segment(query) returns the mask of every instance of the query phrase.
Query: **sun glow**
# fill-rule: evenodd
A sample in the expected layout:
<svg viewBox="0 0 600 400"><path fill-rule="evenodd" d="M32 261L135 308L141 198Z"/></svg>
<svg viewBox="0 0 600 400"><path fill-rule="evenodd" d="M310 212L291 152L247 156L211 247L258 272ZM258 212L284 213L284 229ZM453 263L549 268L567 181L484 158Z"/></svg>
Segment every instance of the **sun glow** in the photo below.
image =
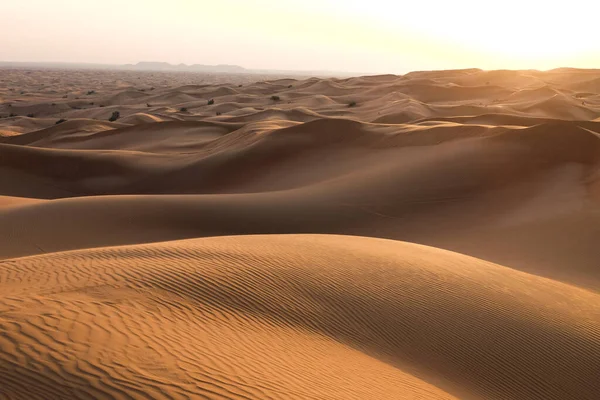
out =
<svg viewBox="0 0 600 400"><path fill-rule="evenodd" d="M374 47L386 42L388 52L402 52L405 48L410 53L428 54L432 59L439 55L449 63L495 68L521 68L526 67L542 69L588 62L588 66L600 67L600 36L597 29L597 16L600 12L600 3L595 1L570 1L567 6L564 2L519 1L513 0L492 3L469 0L414 2L399 2L384 0L359 1L353 0L342 2L325 0L328 12L337 15L339 19L353 22L365 37L361 42Z"/></svg>

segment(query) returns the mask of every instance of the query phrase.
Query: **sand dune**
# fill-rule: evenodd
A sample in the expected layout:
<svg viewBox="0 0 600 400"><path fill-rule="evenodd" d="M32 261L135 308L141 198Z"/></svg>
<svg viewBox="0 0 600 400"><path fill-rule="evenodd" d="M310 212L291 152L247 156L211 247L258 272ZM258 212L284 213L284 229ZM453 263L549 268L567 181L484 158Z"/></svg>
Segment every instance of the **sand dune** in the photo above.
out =
<svg viewBox="0 0 600 400"><path fill-rule="evenodd" d="M132 247L107 248L18 259L1 263L3 350L0 366L8 395L19 397L26 382L32 395L77 396L139 396L142 391L157 397L202 396L236 398L448 398L502 398L591 399L597 396L600 342L600 299L597 294L442 250L398 242L339 236L296 236L292 235L215 238Z"/></svg>
<svg viewBox="0 0 600 400"><path fill-rule="evenodd" d="M471 69L334 79L105 71L0 71L0 221L0 398L84 398L545 399L597 399L600 370L600 110L599 71L570 69L546 71L486 71Z"/></svg>

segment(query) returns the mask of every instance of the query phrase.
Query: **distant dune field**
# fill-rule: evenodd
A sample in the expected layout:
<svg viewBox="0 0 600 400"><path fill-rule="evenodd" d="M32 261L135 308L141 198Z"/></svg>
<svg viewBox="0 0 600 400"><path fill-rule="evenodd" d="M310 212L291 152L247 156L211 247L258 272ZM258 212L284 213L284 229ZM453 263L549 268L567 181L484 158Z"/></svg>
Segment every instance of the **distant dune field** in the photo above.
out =
<svg viewBox="0 0 600 400"><path fill-rule="evenodd" d="M543 72L462 70L413 72L405 75L297 79L275 76L120 71L0 69L0 399L114 398L119 399L515 399L594 400L600 397L600 70L562 69Z"/></svg>

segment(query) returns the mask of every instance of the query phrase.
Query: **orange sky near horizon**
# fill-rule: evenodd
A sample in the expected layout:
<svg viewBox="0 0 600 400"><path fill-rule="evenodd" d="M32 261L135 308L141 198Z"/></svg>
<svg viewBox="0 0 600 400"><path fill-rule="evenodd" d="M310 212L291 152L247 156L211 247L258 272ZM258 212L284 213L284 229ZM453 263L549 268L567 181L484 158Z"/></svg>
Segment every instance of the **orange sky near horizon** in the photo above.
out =
<svg viewBox="0 0 600 400"><path fill-rule="evenodd" d="M134 63L140 61L164 61L172 63L235 64L250 68L269 69L324 70L383 73L400 73L418 69L442 69L476 67L486 69L547 69L562 67L600 68L600 35L597 31L597 17L600 12L600 1L571 0L567 3L515 0L487 4L472 0L402 2L385 0L169 0L22 0L9 2L2 7L7 17L0 26L0 61L90 62L95 63Z"/></svg>

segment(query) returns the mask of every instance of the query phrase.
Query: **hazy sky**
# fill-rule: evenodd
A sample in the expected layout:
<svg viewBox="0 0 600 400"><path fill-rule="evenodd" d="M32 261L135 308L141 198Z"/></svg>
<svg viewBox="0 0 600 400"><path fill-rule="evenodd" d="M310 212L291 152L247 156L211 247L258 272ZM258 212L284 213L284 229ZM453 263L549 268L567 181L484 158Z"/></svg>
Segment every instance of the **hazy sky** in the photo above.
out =
<svg viewBox="0 0 600 400"><path fill-rule="evenodd" d="M0 26L0 61L56 61L106 63L134 63L140 61L166 61L171 63L236 64L250 68L395 73L418 69L438 69L476 67L487 69L506 68L527 68L546 69L563 66L600 68L600 33L599 28L600 0L538 1L527 0L487 1L465 0L439 1L416 0L404 1L379 0L64 0L0 0L3 17Z"/></svg>

